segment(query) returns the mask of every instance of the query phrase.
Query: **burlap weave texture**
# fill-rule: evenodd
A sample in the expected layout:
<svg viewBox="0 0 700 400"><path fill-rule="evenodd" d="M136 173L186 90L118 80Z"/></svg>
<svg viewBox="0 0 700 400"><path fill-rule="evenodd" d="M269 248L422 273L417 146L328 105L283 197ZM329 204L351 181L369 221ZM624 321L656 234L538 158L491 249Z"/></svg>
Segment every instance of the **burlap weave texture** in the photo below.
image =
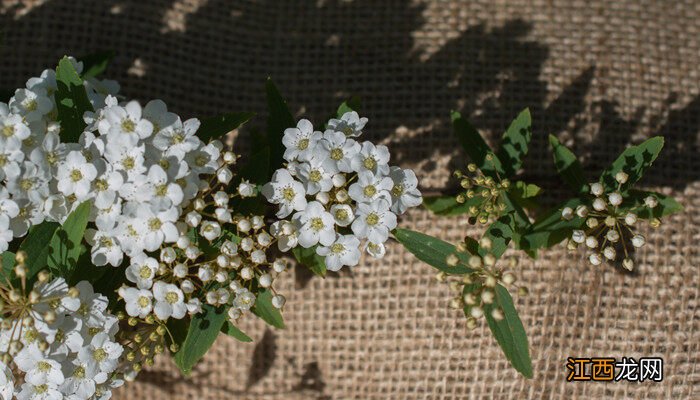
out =
<svg viewBox="0 0 700 400"><path fill-rule="evenodd" d="M683 214L668 218L659 230L647 232L650 244L637 254L638 273L629 276L609 267L590 267L580 253L567 253L561 245L533 261L518 254L518 272L532 293L517 304L529 336L536 379L524 380L508 364L485 326L468 333L461 313L447 309L447 289L433 280L434 271L393 243L380 263L367 259L351 271L323 280L302 273L290 274L280 289L288 296L285 331L270 331L254 320L241 326L257 343L244 345L222 337L190 378L183 378L165 358L115 395L117 399L369 399L538 398L691 398L700 396L700 280L698 276L700 228L700 158L697 151L700 128L700 1L439 1L377 0L249 1L200 0L3 2L0 10L3 34L0 87L17 87L65 54L79 55L110 48L118 54L107 75L121 81L125 95L142 100L161 98L183 116L208 115L233 110L264 111L263 79L271 75L290 102L294 114L322 121L341 100L354 93L363 99L363 114L369 117L368 138L390 145L394 164L415 168L424 190L435 194L453 187L450 170L467 162L451 133L448 112L461 109L493 142L522 107L531 108L535 135L524 178L549 190L543 202L550 205L566 195L552 170L545 139L548 133L556 134L582 156L590 180L627 145L659 133L666 136L666 149L642 185L674 195L687 208ZM566 356L662 356L666 364L663 383L566 383ZM452 241L481 233L460 218L438 218L420 209L405 216L401 225Z"/></svg>

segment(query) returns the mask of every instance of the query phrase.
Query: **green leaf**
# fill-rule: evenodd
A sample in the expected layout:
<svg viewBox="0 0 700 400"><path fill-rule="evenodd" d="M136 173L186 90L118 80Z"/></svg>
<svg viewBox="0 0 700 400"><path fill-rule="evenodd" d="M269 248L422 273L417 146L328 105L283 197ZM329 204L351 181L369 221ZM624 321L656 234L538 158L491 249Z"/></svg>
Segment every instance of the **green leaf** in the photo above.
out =
<svg viewBox="0 0 700 400"><path fill-rule="evenodd" d="M472 269L468 267L468 260L465 254L458 253L454 245L428 235L410 230L398 228L393 231L394 236L405 248L416 256L420 260L447 274L464 274L471 273ZM460 263L453 267L448 265L446 261L448 256L455 253L460 259Z"/></svg>
<svg viewBox="0 0 700 400"><path fill-rule="evenodd" d="M271 78L268 78L266 85L267 103L268 107L267 128L267 136L270 147L270 171L274 171L283 165L283 155L285 149L282 140L285 129L297 126L286 102L282 97Z"/></svg>
<svg viewBox="0 0 700 400"><path fill-rule="evenodd" d="M197 131L197 136L204 142L209 142L210 140L219 139L228 133L238 128L251 119L256 114L247 112L236 112L232 113L228 113L212 117L202 118L200 127Z"/></svg>
<svg viewBox="0 0 700 400"><path fill-rule="evenodd" d="M489 252L498 258L504 253L507 248L509 243L513 238L515 221L512 215L508 214L501 217L490 225L486 232L485 231L484 236L490 238L492 243L492 247Z"/></svg>
<svg viewBox="0 0 700 400"><path fill-rule="evenodd" d="M61 131L60 136L63 142L68 142L77 143L86 126L83 117L83 113L94 110L89 100L82 80L68 57L64 57L59 63L56 69L57 90L55 94L55 98L57 107L57 118L61 125Z"/></svg>
<svg viewBox="0 0 700 400"><path fill-rule="evenodd" d="M91 201L86 201L79 205L67 218L62 227L56 230L49 244L49 256L47 262L48 267L54 271L58 271L60 276L69 278L77 266L77 262L81 252L81 245L90 214L91 206Z"/></svg>
<svg viewBox="0 0 700 400"><path fill-rule="evenodd" d="M28 256L26 261L27 273L27 279L31 281L36 274L47 266L47 260L49 253L49 246L47 245L51 240L56 230L60 228L59 224L55 222L44 222L31 228L29 232L18 249L26 252Z"/></svg>
<svg viewBox="0 0 700 400"><path fill-rule="evenodd" d="M293 254L298 262L311 270L315 274L322 277L325 277L327 270L324 257L318 255L316 252L317 245L307 249L300 246L296 246L292 251Z"/></svg>
<svg viewBox="0 0 700 400"><path fill-rule="evenodd" d="M538 219L532 226L528 232L521 237L518 244L521 249L526 250L535 250L541 248L549 248L559 243L570 236L572 231L581 227L584 223L586 219L575 216L572 220L568 221L561 218L561 210L567 206L575 210L579 205L584 204L583 199L575 198L566 201Z"/></svg>
<svg viewBox="0 0 700 400"><path fill-rule="evenodd" d="M664 145L664 138L660 136L656 136L647 140L639 145L627 148L601 175L601 181L608 190L616 190L618 186L615 176L618 172L623 171L629 175L627 182L621 187L621 191L625 191L637 182L643 175L647 168L649 168L658 156Z"/></svg>
<svg viewBox="0 0 700 400"><path fill-rule="evenodd" d="M8 281L12 279L12 270L15 264L15 254L8 251L4 251L0 256L0 266L2 267L0 270L0 283L4 284Z"/></svg>
<svg viewBox="0 0 700 400"><path fill-rule="evenodd" d="M353 111L358 112L360 109L361 103L359 97L353 96L348 100L342 103L339 107L336 114L336 118L341 118L345 113Z"/></svg>
<svg viewBox="0 0 700 400"><path fill-rule="evenodd" d="M451 116L453 124L453 129L466 153L471 159L485 175L497 178L497 174L504 175L504 171L500 161L478 132L467 120L463 118L459 112L453 112ZM487 161L487 154L492 156L491 161Z"/></svg>
<svg viewBox="0 0 700 400"><path fill-rule="evenodd" d="M222 332L232 337L241 342L253 342L253 339L248 336L238 328L229 321L228 321L221 327L221 332Z"/></svg>
<svg viewBox="0 0 700 400"><path fill-rule="evenodd" d="M681 204L676 201L673 197L664 195L660 193L636 190L629 190L629 196L623 205L624 209L628 209L634 207L643 205L645 197L652 196L658 200L658 204L654 209L650 209L647 207L643 207L635 211L638 217L644 219L661 218L676 213L681 212L685 209Z"/></svg>
<svg viewBox="0 0 700 400"><path fill-rule="evenodd" d="M227 318L227 314L223 308L217 309L209 305L203 305L203 312L193 316L188 328L186 337L180 345L179 351L174 354L174 360L176 364L183 373L187 375L191 373L193 367L207 352L210 349L221 330Z"/></svg>
<svg viewBox="0 0 700 400"><path fill-rule="evenodd" d="M109 64L115 56L114 51L103 51L80 57L79 59L83 64L82 78L84 79L93 78L101 74L105 71Z"/></svg>
<svg viewBox="0 0 700 400"><path fill-rule="evenodd" d="M528 378L533 378L532 364L529 353L528 342L525 330L516 310L511 297L506 288L498 284L495 290L495 299L493 303L484 305L484 314L490 328L496 340L513 367L524 376ZM491 316L492 311L498 307L504 312L504 318L498 321Z"/></svg>
<svg viewBox="0 0 700 400"><path fill-rule="evenodd" d="M530 141L532 137L530 110L526 108L514 119L509 127L504 134L502 140L497 156L502 164L506 177L513 176L522 166L524 157L527 155Z"/></svg>
<svg viewBox="0 0 700 400"><path fill-rule="evenodd" d="M560 143L557 137L553 135L549 135L549 141L553 155L555 167L558 173L571 189L578 193L585 192L587 184L584 175L582 166L576 156L565 146Z"/></svg>
<svg viewBox="0 0 700 400"><path fill-rule="evenodd" d="M280 329L284 329L284 323L282 315L280 311L272 305L272 300L273 294L268 288L258 295L255 304L251 309L252 312L270 325Z"/></svg>
<svg viewBox="0 0 700 400"><path fill-rule="evenodd" d="M510 189L509 193L514 203L518 204L521 208L534 209L539 208L539 203L534 198L540 194L541 188L536 185L526 183L518 180Z"/></svg>
<svg viewBox="0 0 700 400"><path fill-rule="evenodd" d="M475 206L484 200L479 195L466 200L463 204L456 201L456 196L443 196L427 197L423 199L424 206L429 210L438 215L450 216L466 214L468 213L471 206Z"/></svg>

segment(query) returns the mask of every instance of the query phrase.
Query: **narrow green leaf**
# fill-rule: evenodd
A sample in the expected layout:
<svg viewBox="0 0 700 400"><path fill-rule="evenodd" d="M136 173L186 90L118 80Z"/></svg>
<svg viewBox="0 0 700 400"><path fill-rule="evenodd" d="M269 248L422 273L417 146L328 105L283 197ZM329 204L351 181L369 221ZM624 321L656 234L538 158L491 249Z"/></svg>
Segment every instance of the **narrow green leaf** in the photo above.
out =
<svg viewBox="0 0 700 400"><path fill-rule="evenodd" d="M223 308L217 309L209 305L203 305L203 312L193 316L188 328L186 337L181 345L179 350L174 356L174 360L176 364L183 373L189 375L193 367L206 353L210 349L221 330L227 318L227 314Z"/></svg>
<svg viewBox="0 0 700 400"><path fill-rule="evenodd" d="M47 264L49 268L60 273L62 277L69 278L77 266L77 262L81 252L81 245L90 214L91 203L87 201L78 206L67 218L62 227L56 230L49 244L49 255L47 260Z"/></svg>
<svg viewBox="0 0 700 400"><path fill-rule="evenodd" d="M511 188L509 192L514 203L518 204L521 208L534 209L539 208L539 203L535 198L540 194L541 188L536 185L526 183L518 180Z"/></svg>
<svg viewBox="0 0 700 400"><path fill-rule="evenodd" d="M93 78L103 73L111 62L115 55L114 51L103 51L80 57L79 59L83 64L82 78L84 79Z"/></svg>
<svg viewBox="0 0 700 400"><path fill-rule="evenodd" d="M549 141L553 155L555 167L558 173L571 189L578 193L585 192L587 184L584 175L582 166L576 156L565 146L560 143L557 137L553 135L549 135Z"/></svg>
<svg viewBox="0 0 700 400"><path fill-rule="evenodd" d="M493 303L484 305L484 313L489 326L496 340L513 367L524 376L528 378L533 378L532 363L530 357L526 333L522 323L514 306L512 298L505 287L498 285L495 291L495 300ZM498 322L491 314L495 308L500 308L504 314L504 318Z"/></svg>
<svg viewBox="0 0 700 400"><path fill-rule="evenodd" d="M514 234L514 225L515 223L513 215L508 214L501 217L490 225L484 235L485 236L491 239L492 247L489 252L498 258L505 252Z"/></svg>
<svg viewBox="0 0 700 400"><path fill-rule="evenodd" d="M273 171L281 167L283 163L284 146L282 140L285 129L296 126L296 124L286 102L281 95L271 78L268 78L266 85L267 103L268 107L267 128L267 136L270 147L270 171Z"/></svg>
<svg viewBox="0 0 700 400"><path fill-rule="evenodd" d="M561 210L566 207L574 209L583 203L582 199L575 198L566 201L539 218L532 226L530 230L520 238L519 247L524 250L533 250L552 247L570 236L572 231L581 227L586 220L579 217L575 217L569 221L562 219L561 214Z"/></svg>
<svg viewBox="0 0 700 400"><path fill-rule="evenodd" d="M314 274L322 277L326 276L327 269L325 263L324 257L318 255L316 252L317 245L311 248L306 249L300 246L293 248L292 252L298 262L303 265L310 269Z"/></svg>
<svg viewBox="0 0 700 400"><path fill-rule="evenodd" d="M529 111L526 107L512 122L504 134L497 155L498 158L502 164L506 177L513 176L522 166L524 158L527 154L530 141L532 137L531 122L531 116Z"/></svg>
<svg viewBox="0 0 700 400"><path fill-rule="evenodd" d="M623 209L628 209L634 207L643 205L646 197L650 196L655 197L659 204L653 209L646 207L641 208L635 211L638 217L643 219L660 218L683 211L685 208L672 197L664 195L660 193L636 190L629 190L629 196L623 205Z"/></svg>
<svg viewBox="0 0 700 400"><path fill-rule="evenodd" d="M253 342L253 339L251 338L230 322L230 321L226 321L226 323L222 327L220 331L232 337L241 342Z"/></svg>
<svg viewBox="0 0 700 400"><path fill-rule="evenodd" d="M466 153L471 159L485 175L497 178L497 173L502 176L506 176L500 161L478 132L467 120L463 118L459 112L453 112L451 116L453 124L453 129ZM491 155L492 159L488 162L487 155Z"/></svg>
<svg viewBox="0 0 700 400"><path fill-rule="evenodd" d="M629 175L627 182L621 187L621 191L625 191L637 182L643 175L647 168L649 168L658 156L664 145L664 138L660 136L656 136L647 140L639 145L627 148L601 175L601 181L608 190L616 190L618 186L615 176L618 172L623 171Z"/></svg>
<svg viewBox="0 0 700 400"><path fill-rule="evenodd" d="M464 274L471 273L472 269L468 267L468 260L466 255L457 252L455 246L451 244L434 237L410 230L398 228L393 231L394 236L405 248L416 256L420 260L447 274ZM460 263L453 267L448 265L446 261L448 256L455 253L460 259Z"/></svg>
<svg viewBox="0 0 700 400"><path fill-rule="evenodd" d="M15 264L15 254L9 251L4 251L0 256L0 266L2 267L0 270L0 283L4 284L8 281L12 280L12 270Z"/></svg>
<svg viewBox="0 0 700 400"><path fill-rule="evenodd" d="M219 139L228 133L238 128L251 119L256 114L247 112L236 112L232 113L227 113L212 117L202 118L200 127L197 131L197 135L204 143L215 139Z"/></svg>
<svg viewBox="0 0 700 400"><path fill-rule="evenodd" d="M55 98L57 107L57 118L61 125L61 131L60 136L63 142L68 142L77 143L86 126L83 117L83 113L94 110L89 100L82 80L68 57L64 57L59 63L56 69L57 90L55 94Z"/></svg>
<svg viewBox="0 0 700 400"><path fill-rule="evenodd" d="M27 271L27 279L31 280L36 274L47 266L47 260L49 253L49 246L47 245L51 240L56 230L60 228L60 224L53 222L44 222L31 228L29 232L21 244L19 250L25 251L28 255L26 263Z"/></svg>
<svg viewBox="0 0 700 400"><path fill-rule="evenodd" d="M284 329L284 321L281 312L272 305L272 300L273 294L268 288L258 295L255 304L251 309L252 312L270 325L280 329Z"/></svg>
<svg viewBox="0 0 700 400"><path fill-rule="evenodd" d="M345 113L353 111L359 112L361 104L359 97L353 96L348 100L342 103L339 107L336 114L336 118L341 118Z"/></svg>
<svg viewBox="0 0 700 400"><path fill-rule="evenodd" d="M457 215L468 214L470 206L476 206L484 200L481 197L477 196L468 199L463 203L458 203L456 200L456 196L448 196L442 196L428 197L424 198L423 203L426 208L438 215L450 216Z"/></svg>

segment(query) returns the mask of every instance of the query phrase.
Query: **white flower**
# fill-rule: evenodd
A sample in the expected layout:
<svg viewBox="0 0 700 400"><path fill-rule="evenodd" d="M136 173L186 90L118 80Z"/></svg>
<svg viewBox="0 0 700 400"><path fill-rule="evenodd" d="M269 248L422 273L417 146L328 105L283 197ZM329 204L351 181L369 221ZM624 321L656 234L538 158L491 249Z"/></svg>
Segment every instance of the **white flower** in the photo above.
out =
<svg viewBox="0 0 700 400"><path fill-rule="evenodd" d="M91 246L91 261L97 266L103 266L109 264L115 267L119 266L121 264L123 257L123 250L114 230L99 230L87 229L85 236L86 240Z"/></svg>
<svg viewBox="0 0 700 400"><path fill-rule="evenodd" d="M21 116L17 115L10 115L6 117L0 117L0 144L7 145L11 145L14 147L19 148L24 140L30 136L31 132L29 126L25 124Z"/></svg>
<svg viewBox="0 0 700 400"><path fill-rule="evenodd" d="M92 163L88 163L83 154L78 151L71 151L67 156L65 162L59 164L57 172L58 188L64 195L74 195L80 200L87 198L90 193L91 183L97 177L97 169Z"/></svg>
<svg viewBox="0 0 700 400"><path fill-rule="evenodd" d="M147 190L148 200L152 205L158 209L166 209L174 206L178 206L182 203L184 195L181 187L177 183L169 181L168 176L163 168L158 165L152 165L148 172L148 179L149 185L146 186Z"/></svg>
<svg viewBox="0 0 700 400"><path fill-rule="evenodd" d="M125 302L125 306L127 314L133 317L144 318L149 314L150 314L153 308L153 293L149 290L139 289L132 287L123 286L118 291L119 295Z"/></svg>
<svg viewBox="0 0 700 400"><path fill-rule="evenodd" d="M3 180L7 177L13 179L20 175L20 164L25 159L24 154L21 150L21 143L13 141L0 141L0 180Z"/></svg>
<svg viewBox="0 0 700 400"><path fill-rule="evenodd" d="M359 117L358 113L354 111L350 111L343 114L340 119L330 119L328 122L328 128L340 132L349 137L355 137L360 136L364 127L368 121L368 119L364 117Z"/></svg>
<svg viewBox="0 0 700 400"><path fill-rule="evenodd" d="M324 256L327 269L331 271L338 271L343 266L354 266L358 264L360 257L360 249L359 251L360 241L354 235L337 235L335 240L330 246L319 246L316 251L318 255Z"/></svg>
<svg viewBox="0 0 700 400"><path fill-rule="evenodd" d="M331 206L330 211L335 221L336 225L343 227L350 225L354 219L354 214L352 209L349 205L345 204L335 204Z"/></svg>
<svg viewBox="0 0 700 400"><path fill-rule="evenodd" d="M156 315L159 319L164 321L171 317L177 319L181 319L187 314L187 307L184 301L184 296L181 290L176 286L172 284L168 284L161 281L156 281L153 286L153 292L156 303L154 309Z"/></svg>
<svg viewBox="0 0 700 400"><path fill-rule="evenodd" d="M98 129L101 135L108 135L110 142L124 146L136 146L139 140L150 136L153 132L153 124L146 119L142 119L142 110L140 104L135 101L131 101L123 107L119 106L113 106L106 109L104 113L104 117L98 124Z"/></svg>
<svg viewBox="0 0 700 400"><path fill-rule="evenodd" d="M60 364L55 360L48 357L35 345L31 345L24 348L14 357L14 361L19 369L26 373L25 377L25 381L35 385L47 384L51 386L57 386L63 383L64 377Z"/></svg>
<svg viewBox="0 0 700 400"><path fill-rule="evenodd" d="M305 190L302 184L294 179L286 169L279 169L273 174L272 181L263 186L262 193L271 204L279 204L280 208L276 215L279 218L285 218L294 211L299 211L304 210L307 206L307 201L305 197Z"/></svg>
<svg viewBox="0 0 700 400"><path fill-rule="evenodd" d="M155 210L147 204L141 205L136 205L135 216L141 223L143 231L143 248L148 251L154 251L160 247L162 243L173 243L177 241L179 234L175 224L178 218L178 211L175 207L160 211Z"/></svg>
<svg viewBox="0 0 700 400"><path fill-rule="evenodd" d="M86 366L86 373L94 375L101 373L111 374L117 368L119 359L123 352L123 347L117 343L113 342L111 337L106 333L102 332L93 337L88 346L82 348L78 355L78 360Z"/></svg>
<svg viewBox="0 0 700 400"><path fill-rule="evenodd" d="M390 171L390 176L393 182L393 186L390 191L392 202L391 210L396 214L403 214L409 208L419 206L422 202L421 192L417 189L418 181L414 171L409 169L402 169L398 167L392 167Z"/></svg>
<svg viewBox="0 0 700 400"><path fill-rule="evenodd" d="M388 239L389 231L394 229L397 225L397 220L396 215L389 210L390 206L389 201L384 198L379 198L371 203L362 203L358 204L357 213L357 217L351 226L353 232L359 239L367 238L370 242L377 243L383 243Z"/></svg>
<svg viewBox="0 0 700 400"><path fill-rule="evenodd" d="M126 270L126 278L130 281L136 284L139 289L150 289L153 283L154 278L159 265L157 260L144 254L140 254L135 257L131 258L131 264Z"/></svg>
<svg viewBox="0 0 700 400"><path fill-rule="evenodd" d="M116 170L124 171L127 175L127 179L132 181L137 177L145 173L147 169L144 163L145 145L139 146L131 146L127 147L117 146L108 146L105 150L105 158L112 167Z"/></svg>
<svg viewBox="0 0 700 400"><path fill-rule="evenodd" d="M153 145L167 154L176 156L179 160L183 160L186 154L196 149L202 145L201 141L195 134L200 125L200 121L194 118L187 120L183 123L178 119L174 124L162 130L156 134L153 140Z"/></svg>
<svg viewBox="0 0 700 400"><path fill-rule="evenodd" d="M320 143L328 154L331 161L335 163L339 171L348 173L352 172L351 161L359 152L361 147L355 140L346 138L346 136L342 133L331 130L327 130L323 135L323 139Z"/></svg>
<svg viewBox="0 0 700 400"><path fill-rule="evenodd" d="M0 398L3 400L10 400L13 394L14 390L14 381L12 372L6 364L0 362Z"/></svg>
<svg viewBox="0 0 700 400"><path fill-rule="evenodd" d="M387 175L389 172L389 168L388 164L390 157L389 151L387 147L383 145L376 146L370 142L363 142L359 153L354 156L351 161L352 170L359 173L359 172L367 170L376 175Z"/></svg>
<svg viewBox="0 0 700 400"><path fill-rule="evenodd" d="M317 144L322 137L322 133L318 131L314 131L311 122L305 119L301 119L297 124L297 128L287 128L284 132L282 142L286 148L284 155L284 159L288 161L299 160L304 161L310 159Z"/></svg>
<svg viewBox="0 0 700 400"><path fill-rule="evenodd" d="M313 201L307 204L306 210L295 213L293 220L299 233L299 244L305 248L309 248L319 243L325 246L332 244L335 239L334 220L333 216L329 213L325 211L324 207L319 202Z"/></svg>
<svg viewBox="0 0 700 400"><path fill-rule="evenodd" d="M52 168L57 166L59 162L64 159L69 149L69 145L60 142L60 138L58 133L49 131L42 141L41 145L32 150L29 159L36 164Z"/></svg>
<svg viewBox="0 0 700 400"><path fill-rule="evenodd" d="M28 199L34 203L42 203L49 195L49 185L50 175L48 170L44 169L29 161L26 161L20 165L20 173L15 177L10 177L6 185L8 192L12 194L14 199Z"/></svg>
<svg viewBox="0 0 700 400"><path fill-rule="evenodd" d="M288 221L275 221L270 228L270 232L277 240L279 250L283 252L287 252L298 245L298 233L295 226Z"/></svg>
<svg viewBox="0 0 700 400"><path fill-rule="evenodd" d="M359 203L366 203L371 202L378 198L385 198L388 200L391 196L389 191L392 189L393 185L392 178L386 176L374 175L371 171L365 170L358 173L358 180L350 186L348 191L349 197Z"/></svg>
<svg viewBox="0 0 700 400"><path fill-rule="evenodd" d="M177 115L171 112L168 112L166 103L161 100L157 99L156 100L152 100L147 103L143 110L143 117L151 122L154 128L152 132L157 133L162 130L167 129L180 122Z"/></svg>
<svg viewBox="0 0 700 400"><path fill-rule="evenodd" d="M366 245L366 249L365 249L368 254L373 257L379 259L383 258L386 253L386 249L383 243L377 243L367 242Z"/></svg>
<svg viewBox="0 0 700 400"><path fill-rule="evenodd" d="M329 192L333 187L333 183L332 178L338 171L335 164L331 159L327 158L325 154L316 154L310 158L308 162L303 162L298 165L297 170L297 176L304 185L307 195L313 195L320 192Z"/></svg>
<svg viewBox="0 0 700 400"><path fill-rule="evenodd" d="M34 385L30 383L22 384L20 392L16 396L17 400L61 400L65 397L55 387L47 385Z"/></svg>
<svg viewBox="0 0 700 400"><path fill-rule="evenodd" d="M124 174L120 171L112 170L112 166L108 165L106 172L93 181L93 190L95 194L95 201L94 205L99 209L107 209L113 206L118 200L118 193L124 182Z"/></svg>
<svg viewBox="0 0 700 400"><path fill-rule="evenodd" d="M218 160L220 156L220 150L213 142L207 145L190 152L186 154L185 161L195 174L211 174L217 171L218 167Z"/></svg>
<svg viewBox="0 0 700 400"><path fill-rule="evenodd" d="M9 104L9 106L14 113L21 114L27 121L32 122L40 120L45 115L49 113L54 108L53 103L47 95L46 90L39 87L37 87L31 90L27 89L18 89L15 93Z"/></svg>
<svg viewBox="0 0 700 400"><path fill-rule="evenodd" d="M236 295L233 301L233 306L239 309L244 310L248 310L254 305L256 300L256 296L246 288L242 288L236 292Z"/></svg>

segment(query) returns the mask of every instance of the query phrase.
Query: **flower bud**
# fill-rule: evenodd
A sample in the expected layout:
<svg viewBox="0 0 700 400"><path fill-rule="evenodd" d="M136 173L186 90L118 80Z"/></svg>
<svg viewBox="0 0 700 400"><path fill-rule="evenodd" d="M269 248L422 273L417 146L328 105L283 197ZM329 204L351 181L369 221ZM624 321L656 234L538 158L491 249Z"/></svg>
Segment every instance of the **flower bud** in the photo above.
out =
<svg viewBox="0 0 700 400"><path fill-rule="evenodd" d="M284 306L286 302L286 298L282 295L277 295L272 298L272 304L274 308L280 309Z"/></svg>
<svg viewBox="0 0 700 400"><path fill-rule="evenodd" d="M328 204L329 200L330 200L329 195L327 192L320 192L316 194L315 199L320 203L324 205Z"/></svg>
<svg viewBox="0 0 700 400"><path fill-rule="evenodd" d="M604 193L604 189L602 184L600 183L594 183L590 185L590 193L597 197L602 195Z"/></svg>
<svg viewBox="0 0 700 400"><path fill-rule="evenodd" d="M561 214L563 219L565 220L569 220L573 219L573 213L574 213L573 209L569 207L565 207L562 211Z"/></svg>
<svg viewBox="0 0 700 400"><path fill-rule="evenodd" d="M254 197L256 193L256 187L253 183L252 185L248 180L243 180L238 186L237 190L238 194L242 197Z"/></svg>
<svg viewBox="0 0 700 400"><path fill-rule="evenodd" d="M629 177L628 174L622 171L620 171L615 174L615 179L618 183L622 184L626 183Z"/></svg>
<svg viewBox="0 0 700 400"><path fill-rule="evenodd" d="M633 246L637 248L643 247L645 243L645 239L643 235L639 234L633 236L631 240Z"/></svg>
<svg viewBox="0 0 700 400"><path fill-rule="evenodd" d="M606 234L606 239L613 243L619 242L620 236L618 232L619 231L614 230L609 230Z"/></svg>
<svg viewBox="0 0 700 400"><path fill-rule="evenodd" d="M636 214L629 212L631 213L627 213L624 220L626 225L633 225L637 222L638 218Z"/></svg>
<svg viewBox="0 0 700 400"><path fill-rule="evenodd" d="M504 315L503 311L499 308L494 308L491 313L491 315L496 321L500 321L503 320L504 316Z"/></svg>
<svg viewBox="0 0 700 400"><path fill-rule="evenodd" d="M204 200L200 198L196 198L198 199L195 199L193 205L195 210L199 211L203 210L206 206L206 204Z"/></svg>
<svg viewBox="0 0 700 400"><path fill-rule="evenodd" d="M192 281L188 280L181 281L180 288L183 292L183 293L188 294L193 293L195 289L195 287Z"/></svg>
<svg viewBox="0 0 700 400"><path fill-rule="evenodd" d="M166 247L161 250L160 255L160 260L165 263L169 264L175 261L177 255L176 254L175 250L171 247Z"/></svg>
<svg viewBox="0 0 700 400"><path fill-rule="evenodd" d="M186 249L191 243L189 236L181 235L176 242L176 246L180 249Z"/></svg>
<svg viewBox="0 0 700 400"><path fill-rule="evenodd" d="M585 239L586 241L586 236L583 230L574 230L572 233L572 241L579 244L584 243Z"/></svg>
<svg viewBox="0 0 700 400"><path fill-rule="evenodd" d="M604 248L603 253L604 257L609 260L614 260L616 257L616 252L614 248L609 246L608 246Z"/></svg>
<svg viewBox="0 0 700 400"><path fill-rule="evenodd" d="M253 216L251 219L252 228L255 230L258 230L264 227L265 224L264 219L262 216Z"/></svg>
<svg viewBox="0 0 700 400"><path fill-rule="evenodd" d="M491 304L495 298L494 291L486 289L488 290L484 290L481 294L481 300L486 304Z"/></svg>
<svg viewBox="0 0 700 400"><path fill-rule="evenodd" d="M628 258L626 258L622 261L622 265L626 270L631 271L632 271L634 267L634 263L632 259Z"/></svg>
<svg viewBox="0 0 700 400"><path fill-rule="evenodd" d="M202 220L202 216L198 213L195 211L190 211L185 217L185 221L189 226L193 227L197 227L200 223Z"/></svg>
<svg viewBox="0 0 700 400"><path fill-rule="evenodd" d="M585 242L586 246L592 249L597 247L598 245L598 241L595 237L591 236L590 236L586 238Z"/></svg>
<svg viewBox="0 0 700 400"><path fill-rule="evenodd" d="M258 279L258 281L261 287L265 288L269 288L272 284L272 278L270 274L266 273L261 275Z"/></svg>
<svg viewBox="0 0 700 400"><path fill-rule="evenodd" d="M234 153L230 151L226 151L223 155L223 159L224 163L229 164L233 164L236 162L237 158L237 157Z"/></svg>
<svg viewBox="0 0 700 400"><path fill-rule="evenodd" d="M593 203L593 208L597 211L603 211L607 209L607 206L602 198L596 198Z"/></svg>
<svg viewBox="0 0 700 400"><path fill-rule="evenodd" d="M251 261L256 264L263 264L267 262L266 255L264 251L262 250L256 250L251 253Z"/></svg>
<svg viewBox="0 0 700 400"><path fill-rule="evenodd" d="M645 205L648 207L653 209L654 208L658 205L658 201L655 197L650 195L651 196L647 196L644 200Z"/></svg>
<svg viewBox="0 0 700 400"><path fill-rule="evenodd" d="M346 178L344 174L340 173L341 174L337 174L332 177L332 182L334 187L339 188L344 186L346 182Z"/></svg>
<svg viewBox="0 0 700 400"><path fill-rule="evenodd" d="M230 169L226 168L223 168L218 171L216 175L219 182L224 184L228 184L231 180L233 178L233 174Z"/></svg>
<svg viewBox="0 0 700 400"><path fill-rule="evenodd" d="M343 190L338 190L336 193L336 201L340 203L344 203L348 201L349 197L347 191Z"/></svg>
<svg viewBox="0 0 700 400"><path fill-rule="evenodd" d="M223 191L218 191L213 195L214 203L219 207L225 207L227 206L229 201L229 197L227 193Z"/></svg>
<svg viewBox="0 0 700 400"><path fill-rule="evenodd" d="M511 285L516 281L516 277L512 273L508 272L503 275L502 280L506 285Z"/></svg>
<svg viewBox="0 0 700 400"><path fill-rule="evenodd" d="M216 264L221 268L227 268L229 265L230 260L229 259L226 255L222 254L221 254L216 257Z"/></svg>
<svg viewBox="0 0 700 400"><path fill-rule="evenodd" d="M179 263L174 266L173 271L173 275L177 278L181 279L185 277L186 276L188 272L188 268L183 264Z"/></svg>
<svg viewBox="0 0 700 400"><path fill-rule="evenodd" d="M279 259L278 259L273 262L272 267L275 272L280 273L284 272L286 268L286 264L283 260Z"/></svg>
<svg viewBox="0 0 700 400"><path fill-rule="evenodd" d="M584 205L579 205L576 209L576 215L579 217L583 218L587 217L588 213L588 208Z"/></svg>
<svg viewBox="0 0 700 400"><path fill-rule="evenodd" d="M252 248L253 250L255 244L252 238L249 237L243 238L240 243L240 247L243 251L248 252L252 251Z"/></svg>
<svg viewBox="0 0 700 400"><path fill-rule="evenodd" d="M478 307L472 307L470 310L470 314L472 317L477 319L482 317L483 315L483 310L482 308L477 306Z"/></svg>
<svg viewBox="0 0 700 400"><path fill-rule="evenodd" d="M249 267L245 267L241 269L240 274L241 278L247 281L252 279L254 275L253 270Z"/></svg>
<svg viewBox="0 0 700 400"><path fill-rule="evenodd" d="M446 259L446 263L447 265L452 267L456 266L459 262L459 259L457 255L455 254L449 254Z"/></svg>
<svg viewBox="0 0 700 400"><path fill-rule="evenodd" d="M592 265L597 266L601 264L602 263L602 259L601 255L597 253L594 253L589 256L589 261Z"/></svg>
<svg viewBox="0 0 700 400"><path fill-rule="evenodd" d="M622 202L623 199L620 193L616 192L615 192L608 194L608 200L611 205L615 206L619 206Z"/></svg>
<svg viewBox="0 0 700 400"><path fill-rule="evenodd" d="M237 223L237 227L240 233L245 233L249 232L251 228L251 224L249 220L244 218L244 219L239 220Z"/></svg>

